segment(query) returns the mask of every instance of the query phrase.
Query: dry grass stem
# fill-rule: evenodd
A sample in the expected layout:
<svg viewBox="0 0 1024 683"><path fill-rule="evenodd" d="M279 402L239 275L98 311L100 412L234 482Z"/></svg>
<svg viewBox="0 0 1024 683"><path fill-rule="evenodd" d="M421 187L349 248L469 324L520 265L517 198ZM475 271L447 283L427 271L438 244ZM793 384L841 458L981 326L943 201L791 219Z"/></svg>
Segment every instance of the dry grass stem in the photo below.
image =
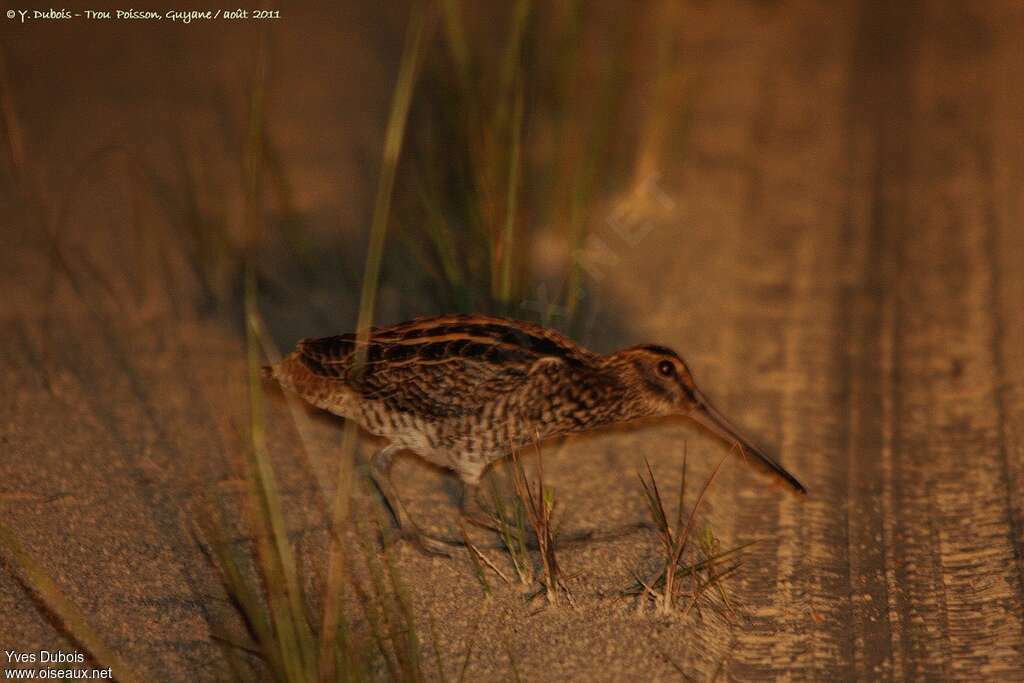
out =
<svg viewBox="0 0 1024 683"><path fill-rule="evenodd" d="M720 561L752 544L746 544L724 552L720 552L718 542L710 528L706 526L700 540L699 558L688 564L682 561L689 542L699 506L728 456L720 461L702 487L687 517L685 502L687 456L685 446L676 514L671 522L650 464L645 459L646 475L638 474L647 507L659 539L664 557L662 567L653 579L643 579L636 573L636 583L625 593L638 596L637 609L642 611L645 603L648 599L655 604L657 612L664 615L675 612L685 579L690 578L689 600L682 614L687 614L696 606L699 610L698 599L711 587L716 587L726 609L732 614L733 610L723 584L724 579L733 574L739 567L739 563L720 570Z"/></svg>
<svg viewBox="0 0 1024 683"><path fill-rule="evenodd" d="M512 452L513 476L513 486L516 497L525 512L537 542L538 552L542 570L542 581L548 603L553 605L558 603L560 595L564 594L571 604L573 598L564 583L556 555L556 539L554 521L554 515L556 504L552 491L544 486L543 456L538 442L535 442L537 454L537 475L536 486L531 486L517 452Z"/></svg>

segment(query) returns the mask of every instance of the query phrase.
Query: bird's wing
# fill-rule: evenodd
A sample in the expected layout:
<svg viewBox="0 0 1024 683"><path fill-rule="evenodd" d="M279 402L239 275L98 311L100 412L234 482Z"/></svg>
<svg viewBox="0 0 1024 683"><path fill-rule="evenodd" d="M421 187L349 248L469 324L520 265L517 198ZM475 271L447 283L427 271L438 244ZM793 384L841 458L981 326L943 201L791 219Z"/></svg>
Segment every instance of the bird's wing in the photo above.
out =
<svg viewBox="0 0 1024 683"><path fill-rule="evenodd" d="M298 345L301 359L311 371L319 376L343 382L367 400L380 400L392 409L438 419L476 413L489 403L526 386L533 368L553 363L577 365L587 362L594 355L554 332L534 325L480 316L443 316L418 320L387 328L373 328L368 340L360 340L352 334L303 341ZM360 368L356 357L359 350L363 351L364 361Z"/></svg>

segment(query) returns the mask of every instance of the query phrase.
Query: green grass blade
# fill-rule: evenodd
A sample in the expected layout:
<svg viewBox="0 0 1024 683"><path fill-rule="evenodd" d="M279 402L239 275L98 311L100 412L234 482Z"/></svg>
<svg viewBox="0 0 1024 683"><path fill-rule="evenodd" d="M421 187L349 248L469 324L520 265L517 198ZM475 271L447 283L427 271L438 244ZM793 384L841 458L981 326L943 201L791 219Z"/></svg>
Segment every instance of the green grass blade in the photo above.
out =
<svg viewBox="0 0 1024 683"><path fill-rule="evenodd" d="M514 10L514 14L502 65L500 80L500 91L502 99L498 107L496 124L499 131L503 128L508 115L506 102L509 95L513 90L516 73L519 68L526 31L531 9L531 0L517 0Z"/></svg>
<svg viewBox="0 0 1024 683"><path fill-rule="evenodd" d="M12 561L13 566L18 569L24 582L42 601L46 608L59 618L68 634L86 650L98 665L110 668L115 679L124 683L149 680L127 666L119 656L109 647L92 627L85 616L75 604L70 601L52 578L34 558L26 552L13 532L0 522L0 547Z"/></svg>
<svg viewBox="0 0 1024 683"><path fill-rule="evenodd" d="M254 582L247 579L232 550L230 541L226 537L221 524L211 519L195 522L194 533L205 539L229 597L238 606L242 617L250 633L255 639L260 650L260 654L272 671L283 672L284 668L275 640L271 621L263 602L257 593Z"/></svg>
<svg viewBox="0 0 1024 683"><path fill-rule="evenodd" d="M457 681L461 683L464 681L475 643L475 637L468 642L467 651L462 663ZM479 632L478 629L474 628L473 633L474 635Z"/></svg>
<svg viewBox="0 0 1024 683"><path fill-rule="evenodd" d="M398 672L398 665L392 661L392 649L389 644L388 635L386 630L387 626L384 621L383 609L378 597L372 597L357 585L356 590L373 640L384 662L390 680L400 680ZM325 677L322 670L321 680L325 683L331 679Z"/></svg>
<svg viewBox="0 0 1024 683"><path fill-rule="evenodd" d="M474 570L474 574L481 586L485 596L491 596L491 589L486 577L486 573L482 562L479 556L479 551L473 544L469 537L463 521L461 517L458 522L463 542L465 546Z"/></svg>
<svg viewBox="0 0 1024 683"><path fill-rule="evenodd" d="M424 38L425 26L423 12L419 5L414 5L408 28L401 66L395 88L385 135L380 176L374 206L368 251L364 273L357 328L357 333L362 340L367 339L374 312L380 271L397 167L403 143L408 115ZM357 347L356 366L365 361L365 344Z"/></svg>
<svg viewBox="0 0 1024 683"><path fill-rule="evenodd" d="M705 482L694 504L685 527L682 535L677 539L675 552L671 562L674 564L678 564L687 543L696 515L698 509L707 491L717 476L721 468L732 452L731 450L718 464L713 471L711 475Z"/></svg>
<svg viewBox="0 0 1024 683"><path fill-rule="evenodd" d="M250 408L250 446L248 450L255 500L254 513L261 566L267 576L268 596L275 616L274 623L279 636L286 667L298 673L312 674L315 664L315 643L298 575L298 568L287 532L282 503L274 472L266 449L261 374L262 357L257 336L255 276L253 268L247 267L245 296Z"/></svg>
<svg viewBox="0 0 1024 683"><path fill-rule="evenodd" d="M450 52L461 84L464 93L470 89L470 72L469 49L466 37L462 15L462 9L460 0L442 0L442 5L445 33Z"/></svg>
<svg viewBox="0 0 1024 683"><path fill-rule="evenodd" d="M465 299L465 277L463 273L455 239L443 212L426 188L421 177L417 185L419 196L427 214L427 225L431 241L433 245L444 276L444 281L452 291L455 298L460 299Z"/></svg>
<svg viewBox="0 0 1024 683"><path fill-rule="evenodd" d="M685 505L685 492L686 484L687 462L688 454L686 441L684 441L684 452L683 461L681 469L681 478L678 499L678 503L675 527L675 538L680 538L683 531L683 524Z"/></svg>
<svg viewBox="0 0 1024 683"><path fill-rule="evenodd" d="M358 314L357 333L358 339L365 342L368 338L374 313L380 271L397 167L402 148L407 120L425 33L425 21L421 6L414 5L409 24L385 134L380 175L375 201ZM338 626L340 615L339 595L344 579L344 569L341 533L348 509L351 491L351 464L355 451L356 431L354 423L347 421L343 434L341 460L332 514L332 539L321 632L320 655L320 671L322 679L333 680ZM365 343L357 347L355 365L357 373L365 361Z"/></svg>
<svg viewBox="0 0 1024 683"><path fill-rule="evenodd" d="M447 683L447 677L445 672L441 655L438 644L438 639L435 620L432 614L428 612L428 625L430 632L434 655L436 669L438 676L438 680L442 683Z"/></svg>
<svg viewBox="0 0 1024 683"><path fill-rule="evenodd" d="M266 65L266 31L259 34L254 82L250 97L249 118L245 150L246 189L245 196L245 222L248 251L244 276L244 288L250 411L250 446L247 450L254 493L254 521L257 525L256 538L261 567L267 579L268 598L285 668L291 675L310 677L315 667L315 643L298 577L298 569L288 538L279 491L266 448L261 373L262 358L258 336L257 291L253 255L262 235L262 183L265 151L263 146L265 129L264 112Z"/></svg>
<svg viewBox="0 0 1024 683"><path fill-rule="evenodd" d="M505 225L500 243L501 247L500 286L498 297L507 314L512 294L512 267L515 251L515 235L516 215L518 204L519 182L521 167L521 139L524 99L522 81L518 79L515 90L510 150L507 174Z"/></svg>

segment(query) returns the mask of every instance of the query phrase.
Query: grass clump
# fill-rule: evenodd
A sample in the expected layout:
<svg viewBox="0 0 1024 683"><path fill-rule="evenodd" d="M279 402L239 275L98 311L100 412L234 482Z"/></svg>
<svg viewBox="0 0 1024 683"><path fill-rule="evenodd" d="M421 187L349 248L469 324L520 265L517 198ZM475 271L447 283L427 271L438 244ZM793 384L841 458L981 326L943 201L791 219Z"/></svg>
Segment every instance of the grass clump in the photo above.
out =
<svg viewBox="0 0 1024 683"><path fill-rule="evenodd" d="M533 586L539 583L541 589L530 594L529 600L543 592L549 604L558 604L563 596L570 604L574 601L565 584L556 556L558 528L555 522L556 501L553 490L545 486L542 453L537 443L537 476L535 481L530 481L517 450L512 450L509 466L511 470L509 475L511 492L503 493L492 478L491 482L493 509L491 516L493 527L513 567L515 575L523 586ZM536 549L539 571L533 560L531 549ZM492 569L508 582L507 577L491 564Z"/></svg>
<svg viewBox="0 0 1024 683"><path fill-rule="evenodd" d="M548 604L557 604L562 593L571 600L571 596L563 582L556 555L556 530L553 523L555 506L555 500L552 490L544 487L543 460L538 443L537 448L538 461L537 478L534 486L528 479L517 452L512 454L513 468L513 485L518 506L524 511L536 540L541 569L541 579Z"/></svg>
<svg viewBox="0 0 1024 683"><path fill-rule="evenodd" d="M526 518L526 511L522 500L514 494L510 495L499 487L494 478L491 478L491 495L493 507L492 518L494 528L504 549L508 555L516 576L522 585L526 586L534 584L533 562L528 550L528 528ZM513 467L519 466L518 462Z"/></svg>
<svg viewBox="0 0 1024 683"><path fill-rule="evenodd" d="M244 635L234 639L218 626L218 637L236 680L251 680L253 667L246 667L241 654L252 655L275 680L300 682L373 680L381 668L390 681L422 681L427 677L421 657L422 643L410 601L398 572L387 553L381 561L358 530L353 531L361 547L369 580L366 588L354 580L348 542L355 430L351 422L345 423L335 495L329 510L329 548L323 602L317 615L302 589L301 570L286 530L284 506L266 447L263 422L260 346L267 346L256 305L257 283L251 256L261 238L260 199L264 158L262 81L258 79L251 98L248 142L246 152L246 232L250 256L245 269L245 301L250 409L250 441L246 454L251 529L254 551L239 552L229 539L224 521L211 518L198 526L222 577L223 586L244 627ZM385 136L382 163L360 302L358 333L365 337L372 320L396 168L399 158L425 29L423 13L416 8L410 22ZM369 635L360 638L347 617L344 600L351 585L360 604ZM258 73L262 74L263 52L261 48ZM438 674L445 677L437 655Z"/></svg>
<svg viewBox="0 0 1024 683"><path fill-rule="evenodd" d="M689 598L683 610L684 615L698 605L698 601L708 588L715 587L726 609L732 614L732 608L724 586L724 580L741 566L740 561L723 567L724 560L752 544L748 543L724 552L720 550L720 543L710 526L704 526L697 540L697 549L687 560L684 556L693 533L697 510L725 461L720 461L704 484L687 516L685 510L686 458L685 449L675 518L669 516L657 482L649 463L645 458L646 474L638 473L646 504L663 553L660 569L652 578L643 579L637 572L636 583L624 592L638 597L639 611L649 602L653 604L657 613L664 615L673 613L679 609L683 597Z"/></svg>
<svg viewBox="0 0 1024 683"><path fill-rule="evenodd" d="M249 540L231 541L228 522L211 514L196 523L197 535L221 575L221 583L242 624L242 634L233 633L223 624L213 623L215 639L220 643L234 680L250 680L260 668L276 680L302 682L329 680L348 681L375 680L382 669L390 681L420 681L426 678L421 656L422 644L410 601L396 567L386 553L382 561L357 529L354 533L365 561L369 587L364 587L351 575L351 560L344 549L345 517L331 528L329 574L321 613L317 615L304 591L297 555L287 533L283 501L265 443L259 363L260 328L252 305L247 309L249 358L250 430L245 462L249 487ZM346 615L343 603L351 585L370 635L359 635ZM348 502L351 492L350 468L344 468L338 494ZM246 300L253 302L251 289ZM332 632L324 634L325 624Z"/></svg>
<svg viewBox="0 0 1024 683"><path fill-rule="evenodd" d="M622 10L590 8L577 0L561 3L540 3L524 0L487 8L458 0L441 0L442 45L424 58L424 86L413 104L410 155L401 172L398 216L403 225L402 257L431 285L438 308L548 320L555 308L558 325L571 329L579 320L585 282L580 259L593 211L603 190L609 189L626 146L616 147L627 106L625 65L634 13L608 17ZM530 246L547 234L565 250L554 277L537 264ZM550 303L545 294L549 285L553 291ZM543 302L536 291L544 284Z"/></svg>

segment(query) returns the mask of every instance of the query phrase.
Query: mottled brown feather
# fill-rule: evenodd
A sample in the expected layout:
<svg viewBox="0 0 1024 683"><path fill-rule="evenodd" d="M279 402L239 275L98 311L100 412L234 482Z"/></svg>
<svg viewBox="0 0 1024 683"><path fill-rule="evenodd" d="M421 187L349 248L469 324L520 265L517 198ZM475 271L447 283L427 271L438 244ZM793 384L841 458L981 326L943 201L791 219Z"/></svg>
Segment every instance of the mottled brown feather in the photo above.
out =
<svg viewBox="0 0 1024 683"><path fill-rule="evenodd" d="M656 415L691 414L717 415L695 387L687 366L673 350L655 345L642 345L603 355L593 353L555 331L530 323L480 315L441 315L373 329L364 341L353 333L301 341L296 350L270 371L286 387L315 405L358 421L364 428L437 463L456 469L466 482L475 483L489 463L535 439L588 430L602 425ZM743 440L745 451L749 452L801 491L803 485L762 452ZM736 442L743 441L719 415L719 432Z"/></svg>
<svg viewBox="0 0 1024 683"><path fill-rule="evenodd" d="M362 398L383 401L388 408L438 418L474 413L489 401L513 391L526 382L532 367L540 360L557 361L573 368L596 364L599 357L556 332L529 323L482 316L447 315L419 319L387 327L373 327L368 341L360 342L354 333L300 341L298 347L300 360L314 376L343 382ZM357 346L365 347L365 369L360 373L355 370ZM457 386L453 386L451 378L457 378Z"/></svg>

